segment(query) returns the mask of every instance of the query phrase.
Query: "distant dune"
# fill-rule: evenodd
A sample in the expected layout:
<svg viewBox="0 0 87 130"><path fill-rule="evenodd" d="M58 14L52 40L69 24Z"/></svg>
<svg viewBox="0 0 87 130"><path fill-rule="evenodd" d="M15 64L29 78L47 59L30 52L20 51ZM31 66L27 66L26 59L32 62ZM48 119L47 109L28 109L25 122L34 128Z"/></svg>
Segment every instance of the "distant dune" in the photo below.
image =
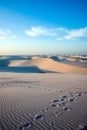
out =
<svg viewBox="0 0 87 130"><path fill-rule="evenodd" d="M36 58L38 59L26 60L17 60L11 61L9 65L10 67L13 66L35 66L41 69L41 70L45 70L54 72L69 73L74 73L87 74L87 68L86 68L75 66L68 65L63 63L57 62L49 58Z"/></svg>

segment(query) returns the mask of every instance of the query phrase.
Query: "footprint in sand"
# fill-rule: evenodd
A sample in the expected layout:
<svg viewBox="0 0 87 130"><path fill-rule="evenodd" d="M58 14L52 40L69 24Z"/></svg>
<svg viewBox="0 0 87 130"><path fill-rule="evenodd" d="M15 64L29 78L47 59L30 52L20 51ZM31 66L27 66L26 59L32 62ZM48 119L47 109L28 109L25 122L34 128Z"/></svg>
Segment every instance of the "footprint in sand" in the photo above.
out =
<svg viewBox="0 0 87 130"><path fill-rule="evenodd" d="M54 99L53 102L54 103L56 103L60 101L58 99Z"/></svg>
<svg viewBox="0 0 87 130"><path fill-rule="evenodd" d="M62 96L62 99L64 99L68 97L69 96L64 96L66 95Z"/></svg>
<svg viewBox="0 0 87 130"><path fill-rule="evenodd" d="M21 126L20 126L19 130L29 130L29 129L31 126L31 124L27 123L25 124Z"/></svg>
<svg viewBox="0 0 87 130"><path fill-rule="evenodd" d="M51 104L51 107L57 107L57 108L62 105L59 103L56 104Z"/></svg>
<svg viewBox="0 0 87 130"><path fill-rule="evenodd" d="M59 100L64 101L64 99L62 98Z"/></svg>
<svg viewBox="0 0 87 130"><path fill-rule="evenodd" d="M70 111L70 108L66 107L61 108L64 110L62 111Z"/></svg>
<svg viewBox="0 0 87 130"><path fill-rule="evenodd" d="M71 97L72 96L75 95L71 92L69 93Z"/></svg>
<svg viewBox="0 0 87 130"><path fill-rule="evenodd" d="M68 96L62 96L60 100L61 101L63 102L63 105L64 103L67 99Z"/></svg>
<svg viewBox="0 0 87 130"><path fill-rule="evenodd" d="M56 104L52 104L52 107L56 107Z"/></svg>
<svg viewBox="0 0 87 130"><path fill-rule="evenodd" d="M53 99L49 102L54 103L60 102L59 101L59 99Z"/></svg>
<svg viewBox="0 0 87 130"><path fill-rule="evenodd" d="M52 102L51 107L58 107L58 104L59 100L57 99L53 99L52 101L51 99L51 104Z"/></svg>
<svg viewBox="0 0 87 130"><path fill-rule="evenodd" d="M69 98L71 99L68 99L69 102L75 102L74 98Z"/></svg>
<svg viewBox="0 0 87 130"><path fill-rule="evenodd" d="M61 105L66 105L66 102L62 102Z"/></svg>
<svg viewBox="0 0 87 130"><path fill-rule="evenodd" d="M43 115L41 114L37 114L36 116L35 114L34 120L43 120Z"/></svg>
<svg viewBox="0 0 87 130"><path fill-rule="evenodd" d="M83 92L80 92L76 95L79 97L83 95Z"/></svg>

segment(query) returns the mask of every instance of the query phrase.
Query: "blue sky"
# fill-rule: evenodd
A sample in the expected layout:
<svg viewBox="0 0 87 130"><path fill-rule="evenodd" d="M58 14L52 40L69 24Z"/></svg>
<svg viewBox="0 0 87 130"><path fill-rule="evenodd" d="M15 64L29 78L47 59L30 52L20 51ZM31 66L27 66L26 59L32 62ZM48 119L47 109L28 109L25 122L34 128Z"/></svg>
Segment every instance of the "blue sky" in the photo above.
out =
<svg viewBox="0 0 87 130"><path fill-rule="evenodd" d="M0 54L87 54L87 7L86 9L87 4L87 0L0 0Z"/></svg>

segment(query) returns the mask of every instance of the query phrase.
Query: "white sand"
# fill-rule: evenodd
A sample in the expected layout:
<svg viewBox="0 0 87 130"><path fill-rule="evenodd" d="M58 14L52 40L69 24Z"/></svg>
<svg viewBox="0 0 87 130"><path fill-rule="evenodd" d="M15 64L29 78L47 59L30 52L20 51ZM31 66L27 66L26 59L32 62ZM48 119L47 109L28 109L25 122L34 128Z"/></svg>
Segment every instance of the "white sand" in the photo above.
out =
<svg viewBox="0 0 87 130"><path fill-rule="evenodd" d="M47 56L0 56L0 130L87 130L87 65L87 56L81 56L75 55L77 56L49 56L46 58ZM55 73L52 72L57 72Z"/></svg>
<svg viewBox="0 0 87 130"><path fill-rule="evenodd" d="M0 72L0 130L82 130L82 129L86 130L87 126L87 75L79 74L60 74L56 73L56 74L52 73L48 74L43 74L13 73Z"/></svg>

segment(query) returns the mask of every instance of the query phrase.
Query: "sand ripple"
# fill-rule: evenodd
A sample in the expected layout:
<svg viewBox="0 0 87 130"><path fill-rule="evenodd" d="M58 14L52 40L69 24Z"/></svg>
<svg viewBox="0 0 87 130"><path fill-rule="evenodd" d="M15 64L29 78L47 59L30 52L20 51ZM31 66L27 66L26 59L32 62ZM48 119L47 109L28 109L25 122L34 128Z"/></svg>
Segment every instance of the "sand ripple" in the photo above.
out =
<svg viewBox="0 0 87 130"><path fill-rule="evenodd" d="M86 84L87 84L85 80L83 81L81 80L83 76L80 76L77 81L75 80L77 79L73 79L74 76L67 75L68 79L70 79L70 84L69 82L67 83L65 78L64 75L60 75L55 74L55 78L47 76L49 75L42 75L38 76L40 75L36 75L36 79L33 74L25 80L21 78L22 79L19 78L14 80L14 75L12 80L11 81L12 75L8 78L10 79L3 78L0 82L0 130L86 130L87 128L87 91ZM31 76L32 77L34 78L32 80ZM61 78L62 80L60 80L60 76ZM80 83L77 82L79 80ZM62 82L63 79L64 83ZM47 90L51 89L50 90L50 91ZM58 78L59 75L59 79Z"/></svg>

